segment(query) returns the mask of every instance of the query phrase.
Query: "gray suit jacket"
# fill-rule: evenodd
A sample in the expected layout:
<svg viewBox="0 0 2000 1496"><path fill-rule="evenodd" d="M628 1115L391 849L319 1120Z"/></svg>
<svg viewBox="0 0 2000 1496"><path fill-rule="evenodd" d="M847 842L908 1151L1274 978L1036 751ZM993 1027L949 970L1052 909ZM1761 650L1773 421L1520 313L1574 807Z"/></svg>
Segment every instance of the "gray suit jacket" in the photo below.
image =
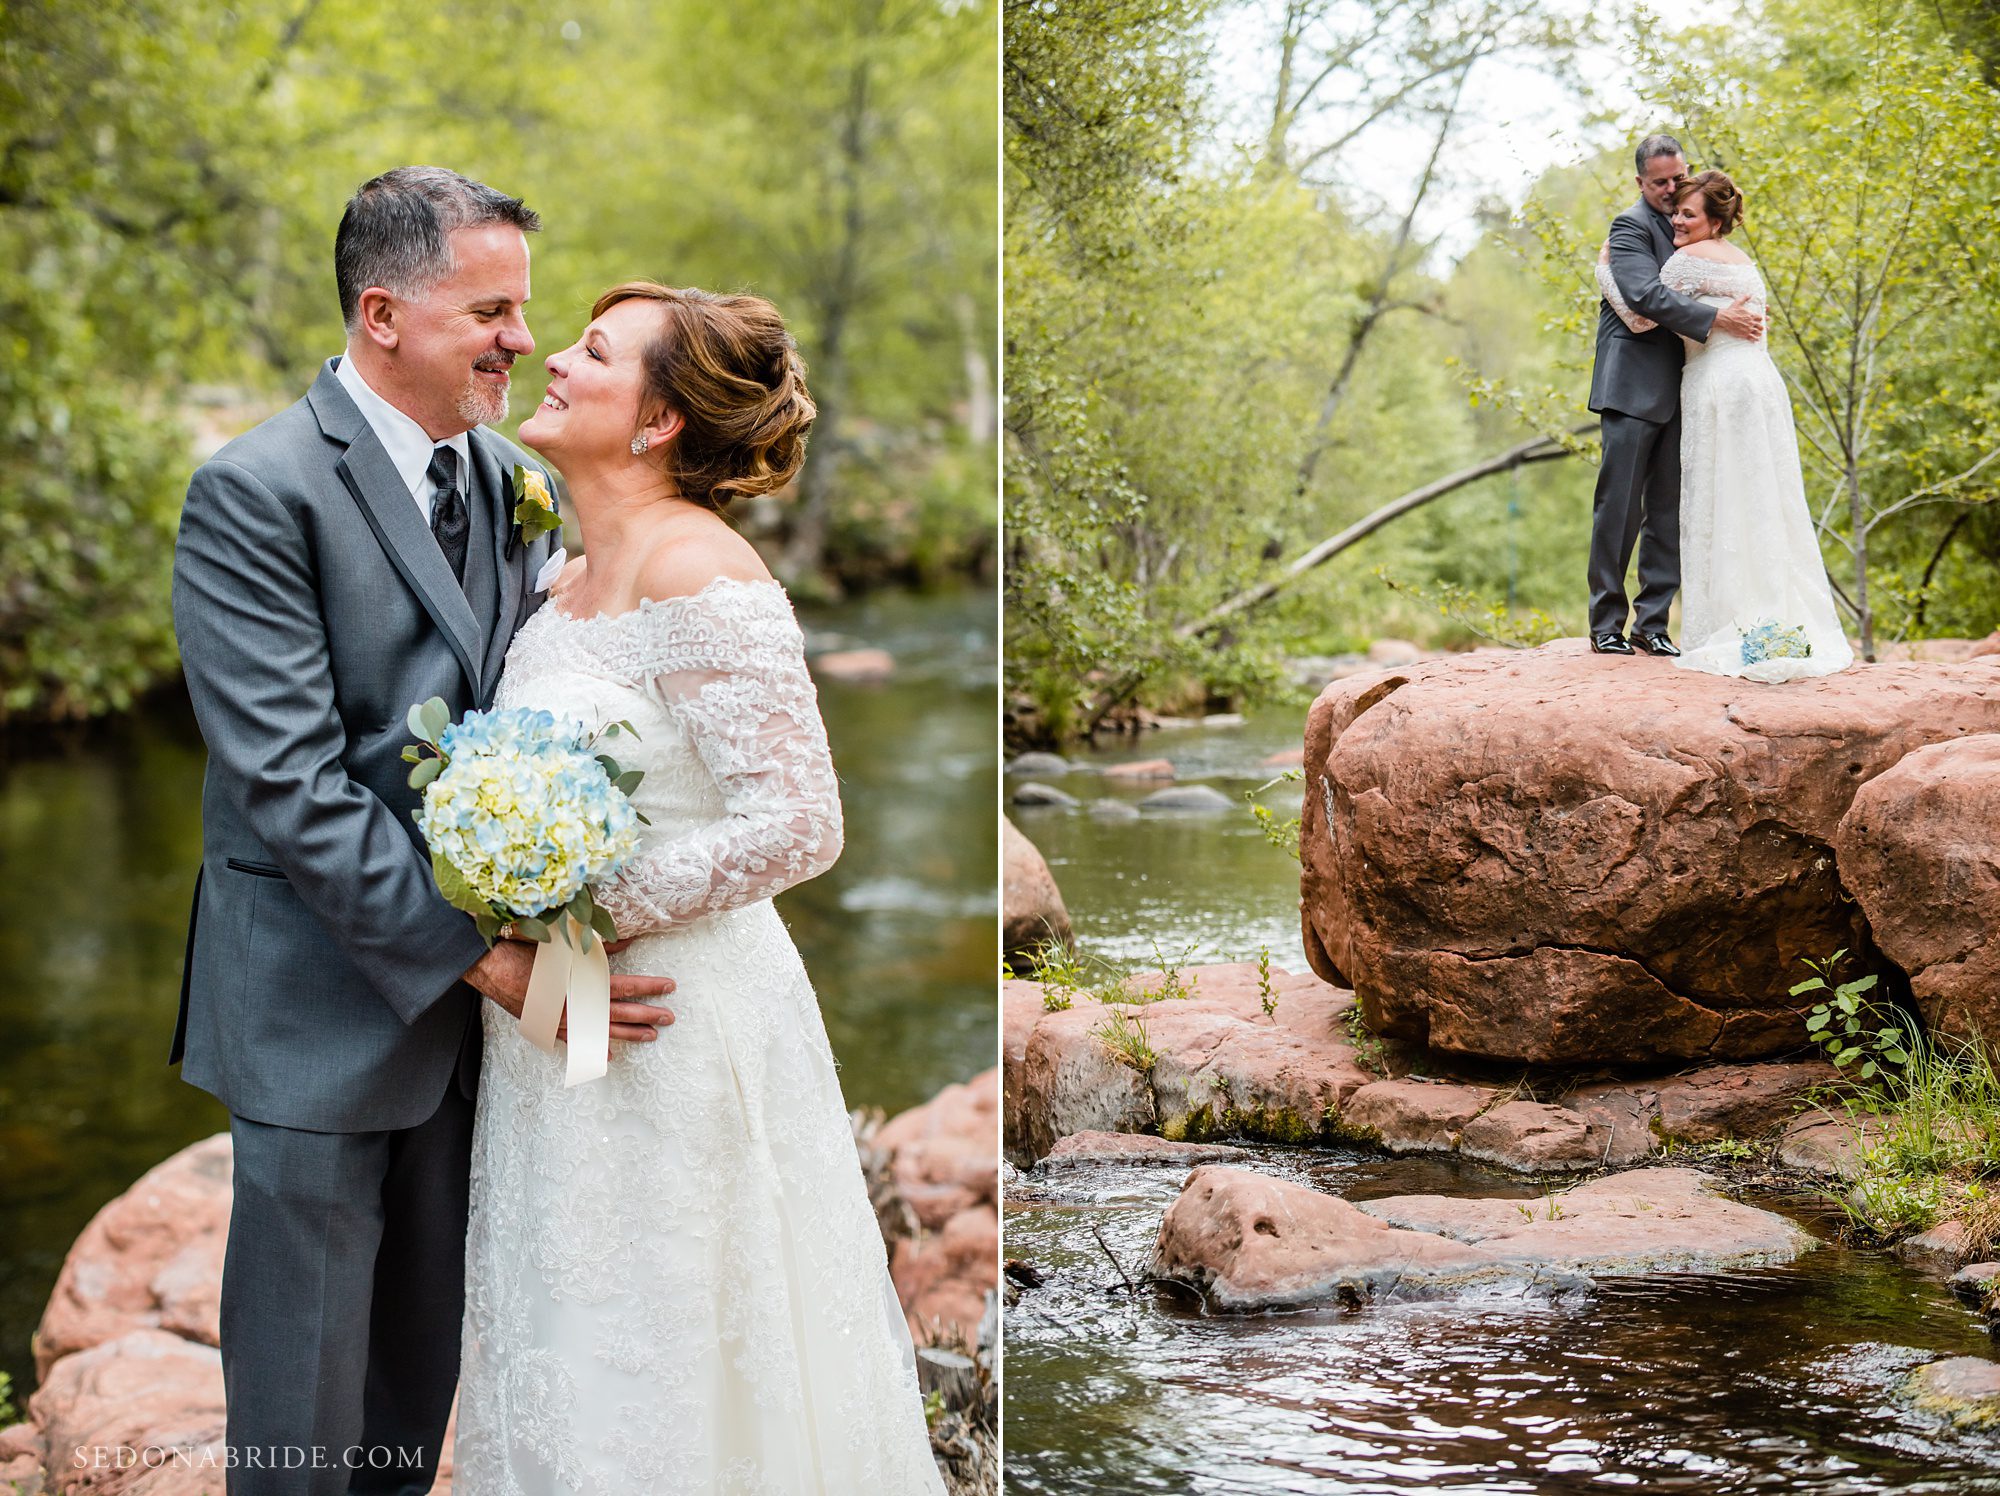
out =
<svg viewBox="0 0 2000 1496"><path fill-rule="evenodd" d="M1641 199L1614 219L1608 235L1611 275L1630 309L1660 324L1642 335L1631 332L1606 301L1601 300L1589 411L1611 411L1661 424L1670 420L1678 410L1684 354L1682 336L1705 344L1719 309L1665 288L1658 280L1658 269L1674 251L1670 225Z"/></svg>
<svg viewBox="0 0 2000 1496"><path fill-rule="evenodd" d="M420 797L407 787L408 707L441 695L454 715L490 703L511 637L545 595L529 590L556 537L512 546L512 465L541 466L490 429L470 433L472 530L463 588L374 432L336 379L330 359L304 399L223 448L192 477L175 551L173 609L188 687L209 755L203 794L204 847L171 1062L183 1062L183 1077L251 1120L312 1131L355 1132L410 1127L430 1117L455 1075L468 1094L476 1084L479 996L458 978L486 949L471 921L438 894L412 813Z"/></svg>

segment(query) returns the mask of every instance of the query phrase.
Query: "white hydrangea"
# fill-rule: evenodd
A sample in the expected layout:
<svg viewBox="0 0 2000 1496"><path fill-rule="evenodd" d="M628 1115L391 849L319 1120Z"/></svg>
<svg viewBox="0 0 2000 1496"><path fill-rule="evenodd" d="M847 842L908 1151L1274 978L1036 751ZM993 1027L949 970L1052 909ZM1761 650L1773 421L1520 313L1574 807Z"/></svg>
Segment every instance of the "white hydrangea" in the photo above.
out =
<svg viewBox="0 0 2000 1496"><path fill-rule="evenodd" d="M446 727L437 740L447 765L427 784L417 820L432 854L458 872L475 896L511 918L538 917L567 905L586 885L608 880L638 848L637 819L627 796L613 784L581 728L547 713L518 709L469 713L463 722Z"/></svg>

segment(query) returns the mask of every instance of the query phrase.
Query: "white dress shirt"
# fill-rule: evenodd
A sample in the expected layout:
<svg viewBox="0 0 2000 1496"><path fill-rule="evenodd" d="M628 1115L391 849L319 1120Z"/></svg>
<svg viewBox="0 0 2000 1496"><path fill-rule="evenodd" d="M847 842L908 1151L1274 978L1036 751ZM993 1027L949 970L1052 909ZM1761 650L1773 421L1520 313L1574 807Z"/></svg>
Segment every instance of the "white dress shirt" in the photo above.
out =
<svg viewBox="0 0 2000 1496"><path fill-rule="evenodd" d="M462 432L443 442L433 442L418 422L390 403L366 383L352 359L343 352L335 368L336 377L362 413L412 495L428 527L436 491L427 474L436 447L448 446L457 453L462 491L470 498L469 438Z"/></svg>

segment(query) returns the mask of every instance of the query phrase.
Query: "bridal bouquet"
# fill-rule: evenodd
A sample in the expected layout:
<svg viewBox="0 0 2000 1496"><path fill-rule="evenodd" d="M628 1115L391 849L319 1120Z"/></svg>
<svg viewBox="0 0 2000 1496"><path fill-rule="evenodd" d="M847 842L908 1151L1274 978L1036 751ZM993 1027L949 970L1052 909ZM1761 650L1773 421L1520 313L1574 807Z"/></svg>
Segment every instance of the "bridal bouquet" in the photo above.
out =
<svg viewBox="0 0 2000 1496"><path fill-rule="evenodd" d="M1811 654L1811 643L1803 627L1764 621L1746 630L1740 630L1742 663L1747 666L1767 660L1786 658L1808 658Z"/></svg>
<svg viewBox="0 0 2000 1496"><path fill-rule="evenodd" d="M489 945L509 923L519 935L540 943L520 1024L527 1037L552 1054L565 1003L569 1009L568 1085L604 1074L608 1044L609 970L601 941L616 939L614 921L592 900L591 885L613 877L637 851L639 816L628 799L643 775L620 767L580 725L525 708L471 712L454 725L441 698L412 707L407 721L418 742L404 749L411 787L423 791L423 804L413 813L428 846L437 887L449 902L472 916ZM633 732L628 723L606 727L603 737Z"/></svg>

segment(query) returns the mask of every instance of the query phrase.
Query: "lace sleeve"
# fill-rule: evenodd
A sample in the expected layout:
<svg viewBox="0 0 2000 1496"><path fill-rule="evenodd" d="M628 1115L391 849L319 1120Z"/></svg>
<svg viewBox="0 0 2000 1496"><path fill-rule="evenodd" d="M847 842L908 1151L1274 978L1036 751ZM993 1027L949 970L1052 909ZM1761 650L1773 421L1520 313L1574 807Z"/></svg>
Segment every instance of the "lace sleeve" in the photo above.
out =
<svg viewBox="0 0 2000 1496"><path fill-rule="evenodd" d="M1657 322L1631 311L1618 288L1609 263L1609 244L1601 249L1595 269L1596 281L1601 295L1621 321L1634 333L1644 333L1658 326Z"/></svg>
<svg viewBox="0 0 2000 1496"><path fill-rule="evenodd" d="M1703 261L1693 255L1677 252L1661 265L1660 278L1662 284L1686 296L1699 296L1708 292Z"/></svg>
<svg viewBox="0 0 2000 1496"><path fill-rule="evenodd" d="M654 614L638 672L646 690L681 728L721 791L725 812L719 819L643 853L593 895L627 937L756 902L827 870L842 850L843 826L836 779L800 632L787 599L777 584L729 582Z"/></svg>

